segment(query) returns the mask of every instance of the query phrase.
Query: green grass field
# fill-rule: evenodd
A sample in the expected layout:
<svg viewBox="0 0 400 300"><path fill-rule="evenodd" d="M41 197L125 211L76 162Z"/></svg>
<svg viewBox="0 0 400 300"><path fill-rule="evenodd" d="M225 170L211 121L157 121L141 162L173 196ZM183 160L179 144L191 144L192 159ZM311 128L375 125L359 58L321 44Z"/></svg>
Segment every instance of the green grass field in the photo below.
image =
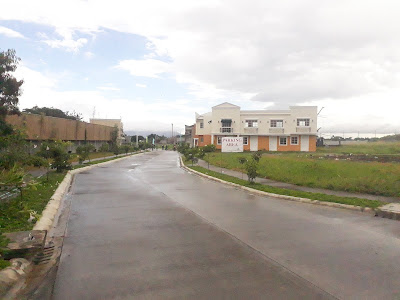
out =
<svg viewBox="0 0 400 300"><path fill-rule="evenodd" d="M112 152L91 152L89 155L90 159L102 158L105 157L114 156L116 155ZM77 154L72 154L71 157L70 161L73 162L78 162L78 159Z"/></svg>
<svg viewBox="0 0 400 300"><path fill-rule="evenodd" d="M319 193L313 193L286 189L274 187L257 183L250 183L246 180L244 180L224 174L216 172L197 166L189 167L194 170L223 180L259 190L271 193L291 196L305 198L315 200L345 204L358 206L365 207L376 208L384 204L384 203L380 201L364 199L352 197L341 197L332 195L328 195Z"/></svg>
<svg viewBox="0 0 400 300"><path fill-rule="evenodd" d="M49 172L49 178L48 182L45 175L37 179L38 184L33 187L29 187L23 190L23 197L21 201L20 195L8 201L0 202L0 233L31 230L33 228L34 224L27 222L30 216L30 212L35 212L40 215L59 184L63 179L66 173ZM0 270L10 265L8 261L5 261L0 258ZM0 235L0 247L7 245L7 241L5 241L4 237Z"/></svg>
<svg viewBox="0 0 400 300"><path fill-rule="evenodd" d="M291 183L302 186L325 188L327 189L379 195L400 197L400 163L394 163L363 162L355 161L319 159L317 154L312 157L294 153L284 153L274 154L264 153L260 161L258 173L260 177L268 178L278 181ZM238 161L238 157L243 156L250 160L251 153L212 153L209 157L210 163L217 166L244 172L245 168ZM209 159L206 155L205 160Z"/></svg>
<svg viewBox="0 0 400 300"><path fill-rule="evenodd" d="M400 155L400 142L370 142L354 145L333 146L329 147L317 147L317 153L327 153L348 154L350 153L355 154L383 155L381 154L388 155Z"/></svg>

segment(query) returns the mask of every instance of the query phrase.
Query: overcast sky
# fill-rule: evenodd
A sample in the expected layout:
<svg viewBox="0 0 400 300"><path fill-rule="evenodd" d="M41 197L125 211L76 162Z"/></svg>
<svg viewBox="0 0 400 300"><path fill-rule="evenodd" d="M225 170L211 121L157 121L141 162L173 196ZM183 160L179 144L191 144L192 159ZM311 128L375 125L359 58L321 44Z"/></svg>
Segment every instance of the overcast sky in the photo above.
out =
<svg viewBox="0 0 400 300"><path fill-rule="evenodd" d="M2 0L0 14L0 50L14 48L22 60L16 75L25 80L20 107L49 106L82 113L86 120L92 116L95 108L95 117L122 118L126 130L168 130L173 122L175 128L183 129L185 124L194 123L194 112L209 112L212 106L227 101L247 109L287 109L289 105L316 105L324 108L318 120L323 132L369 132L388 133L400 132L400 1L343 0L327 1L316 0L244 1L227 0L177 1L126 1L112 0L80 1Z"/></svg>

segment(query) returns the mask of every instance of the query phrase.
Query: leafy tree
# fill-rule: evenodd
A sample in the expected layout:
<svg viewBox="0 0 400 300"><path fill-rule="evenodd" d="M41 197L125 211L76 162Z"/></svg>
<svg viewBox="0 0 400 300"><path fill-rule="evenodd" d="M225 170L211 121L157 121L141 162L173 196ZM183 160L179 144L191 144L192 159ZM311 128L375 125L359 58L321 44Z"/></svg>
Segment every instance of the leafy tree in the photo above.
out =
<svg viewBox="0 0 400 300"><path fill-rule="evenodd" d="M0 119L4 120L7 114L12 114L19 113L18 107L19 97L21 94L20 88L23 83L23 80L18 81L12 74L15 71L20 60L20 58L16 56L15 50L11 49L6 51L0 52Z"/></svg>
<svg viewBox="0 0 400 300"><path fill-rule="evenodd" d="M94 145L90 144L86 144L77 147L76 152L79 156L79 163L82 164L85 160L89 159L90 162L90 152L93 152L95 149Z"/></svg>
<svg viewBox="0 0 400 300"><path fill-rule="evenodd" d="M256 152L252 154L252 158L257 162L259 162L260 158L261 158L262 154L261 152Z"/></svg>
<svg viewBox="0 0 400 300"><path fill-rule="evenodd" d="M32 108L23 110L24 113L37 114L48 116L61 118L75 120L82 120L82 115L74 111L70 113L69 110L65 112L59 109L51 107L50 108L46 107L41 107L35 106Z"/></svg>
<svg viewBox="0 0 400 300"><path fill-rule="evenodd" d="M117 126L115 125L112 132L111 133L111 147L114 148L118 146L117 144L118 134L119 131Z"/></svg>
<svg viewBox="0 0 400 300"><path fill-rule="evenodd" d="M67 150L68 142L56 141L54 142L47 142L42 144L38 154L43 157L48 159L52 159L51 168L56 169L57 172L61 172L64 170L71 169L71 163L69 162L70 156Z"/></svg>
<svg viewBox="0 0 400 300"><path fill-rule="evenodd" d="M20 58L16 56L15 50L9 49L9 50L0 52L0 136L12 134L13 130L11 126L6 123L5 120L6 115L11 114L18 114L19 112L18 107L19 97L21 94L20 88L23 83L23 80L18 80L11 74L15 71L20 60Z"/></svg>
<svg viewBox="0 0 400 300"><path fill-rule="evenodd" d="M246 163L247 161L247 159L245 157L241 156L242 157L238 157L238 162L242 165ZM243 171L242 173L242 180L243 178Z"/></svg>
<svg viewBox="0 0 400 300"><path fill-rule="evenodd" d="M127 145L123 145L122 148L122 149L125 153L126 154L133 149L132 148L131 146L126 144Z"/></svg>
<svg viewBox="0 0 400 300"><path fill-rule="evenodd" d="M253 183L258 174L258 160L257 162L254 158L246 162L246 165L245 165L248 177L248 181L251 183Z"/></svg>
<svg viewBox="0 0 400 300"><path fill-rule="evenodd" d="M27 143L25 139L25 134L20 130L12 130L11 134L5 135L0 136L0 167L7 169L9 169L16 164L24 165L27 164L28 155L27 150Z"/></svg>
<svg viewBox="0 0 400 300"><path fill-rule="evenodd" d="M107 143L103 143L100 148L99 151L102 152L109 152L110 150L110 145Z"/></svg>

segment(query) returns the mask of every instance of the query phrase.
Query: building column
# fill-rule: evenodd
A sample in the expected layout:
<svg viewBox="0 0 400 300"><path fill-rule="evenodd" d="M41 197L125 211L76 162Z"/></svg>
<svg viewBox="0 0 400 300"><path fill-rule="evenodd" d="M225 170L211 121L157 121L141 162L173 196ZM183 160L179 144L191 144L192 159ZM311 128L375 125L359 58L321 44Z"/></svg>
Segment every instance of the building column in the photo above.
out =
<svg viewBox="0 0 400 300"><path fill-rule="evenodd" d="M214 136L215 135L211 134L211 144L214 144Z"/></svg>

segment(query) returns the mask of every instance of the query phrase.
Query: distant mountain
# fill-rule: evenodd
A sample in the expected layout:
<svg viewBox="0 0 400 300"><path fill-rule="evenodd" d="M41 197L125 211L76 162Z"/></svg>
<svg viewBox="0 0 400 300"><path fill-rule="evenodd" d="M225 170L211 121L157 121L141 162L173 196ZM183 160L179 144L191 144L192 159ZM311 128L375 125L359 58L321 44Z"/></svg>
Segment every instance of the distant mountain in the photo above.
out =
<svg viewBox="0 0 400 300"><path fill-rule="evenodd" d="M144 131L146 130L140 131L135 131L127 130L123 132L129 136L140 135L145 137L151 134L155 134L161 136L171 137L171 131ZM181 134L178 132L174 131L174 134L175 136Z"/></svg>
<svg viewBox="0 0 400 300"><path fill-rule="evenodd" d="M385 141L400 141L400 134L395 134L393 135L388 135L380 138L380 140Z"/></svg>

